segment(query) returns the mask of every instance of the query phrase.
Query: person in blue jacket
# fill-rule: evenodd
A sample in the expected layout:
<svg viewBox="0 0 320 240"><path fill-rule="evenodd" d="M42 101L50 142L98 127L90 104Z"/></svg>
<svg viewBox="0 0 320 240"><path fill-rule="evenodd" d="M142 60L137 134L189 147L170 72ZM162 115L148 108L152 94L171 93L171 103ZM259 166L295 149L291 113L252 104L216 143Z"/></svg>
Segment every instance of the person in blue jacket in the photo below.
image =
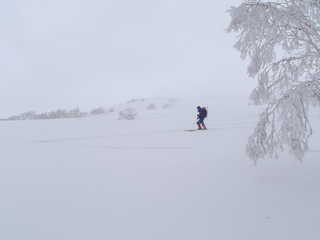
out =
<svg viewBox="0 0 320 240"><path fill-rule="evenodd" d="M197 106L197 110L198 112L197 117L198 121L197 122L198 130L205 130L207 129L205 124L204 121L204 120L207 116L207 109L204 107Z"/></svg>

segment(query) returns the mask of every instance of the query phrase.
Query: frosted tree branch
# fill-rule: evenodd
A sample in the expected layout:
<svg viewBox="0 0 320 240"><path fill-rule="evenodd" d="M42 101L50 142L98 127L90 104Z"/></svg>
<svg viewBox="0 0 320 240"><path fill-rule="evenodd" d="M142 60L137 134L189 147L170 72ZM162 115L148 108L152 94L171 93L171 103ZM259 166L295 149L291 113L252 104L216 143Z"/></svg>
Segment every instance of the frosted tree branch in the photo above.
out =
<svg viewBox="0 0 320 240"><path fill-rule="evenodd" d="M319 105L320 101L320 0L280 0L276 1L245 1L237 7L232 7L229 11L232 20L227 31L239 33L235 48L240 51L242 58L249 58L248 75L257 79L258 84L251 94L251 98L255 104L265 105L265 111L261 114L257 125L248 142L247 149L249 157L255 160L267 157L277 157L281 151L287 150L300 160L308 149L308 140L312 133L312 128L308 116L310 106Z"/></svg>

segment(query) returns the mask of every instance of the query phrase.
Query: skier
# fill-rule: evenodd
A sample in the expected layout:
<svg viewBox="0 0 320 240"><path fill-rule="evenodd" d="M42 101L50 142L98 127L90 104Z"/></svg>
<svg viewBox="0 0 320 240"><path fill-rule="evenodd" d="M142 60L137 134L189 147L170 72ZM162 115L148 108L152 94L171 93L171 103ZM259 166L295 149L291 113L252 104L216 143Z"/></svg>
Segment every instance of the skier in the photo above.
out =
<svg viewBox="0 0 320 240"><path fill-rule="evenodd" d="M205 123L204 125L204 120L207 116L207 109L204 107L197 106L197 110L198 112L197 116L198 122L197 120L198 130L205 130L207 129Z"/></svg>

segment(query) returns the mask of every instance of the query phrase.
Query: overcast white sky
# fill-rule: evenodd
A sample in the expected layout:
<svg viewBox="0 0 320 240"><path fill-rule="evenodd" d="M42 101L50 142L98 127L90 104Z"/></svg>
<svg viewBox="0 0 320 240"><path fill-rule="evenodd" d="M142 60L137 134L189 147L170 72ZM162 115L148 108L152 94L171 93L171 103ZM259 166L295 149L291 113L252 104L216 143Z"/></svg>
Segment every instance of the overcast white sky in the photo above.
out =
<svg viewBox="0 0 320 240"><path fill-rule="evenodd" d="M248 95L255 82L247 77L245 63L240 60L239 54L233 47L235 40L234 35L227 34L225 30L228 25L229 17L226 11L230 6L240 4L240 0L215 1L211 0L81 0L12 0L3 2L0 11L1 16L0 63L1 90L0 101L0 116L33 109L42 111L60 107L68 108L73 106L88 107L99 105L107 105L137 97L171 96L171 97L187 95L198 96L202 95L219 96L227 94Z"/></svg>

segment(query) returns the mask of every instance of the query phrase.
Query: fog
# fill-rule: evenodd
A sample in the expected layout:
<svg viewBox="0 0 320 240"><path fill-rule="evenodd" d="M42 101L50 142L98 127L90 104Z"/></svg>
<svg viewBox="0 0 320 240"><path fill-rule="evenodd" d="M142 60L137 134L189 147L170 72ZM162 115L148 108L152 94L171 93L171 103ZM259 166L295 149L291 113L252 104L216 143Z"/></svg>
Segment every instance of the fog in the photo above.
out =
<svg viewBox="0 0 320 240"><path fill-rule="evenodd" d="M191 97L205 96L216 97L240 96L247 97L254 84L253 80L247 77L245 63L240 59L239 54L233 47L235 36L226 32L229 20L228 10L230 6L240 4L240 0L215 1L209 0L192 1L188 0L94 0L90 1L80 0L26 0L5 1L0 10L2 18L1 24L2 34L0 47L1 75L0 117L23 111L32 110L42 111L62 107L66 108L75 106L86 107L112 104L138 97Z"/></svg>

